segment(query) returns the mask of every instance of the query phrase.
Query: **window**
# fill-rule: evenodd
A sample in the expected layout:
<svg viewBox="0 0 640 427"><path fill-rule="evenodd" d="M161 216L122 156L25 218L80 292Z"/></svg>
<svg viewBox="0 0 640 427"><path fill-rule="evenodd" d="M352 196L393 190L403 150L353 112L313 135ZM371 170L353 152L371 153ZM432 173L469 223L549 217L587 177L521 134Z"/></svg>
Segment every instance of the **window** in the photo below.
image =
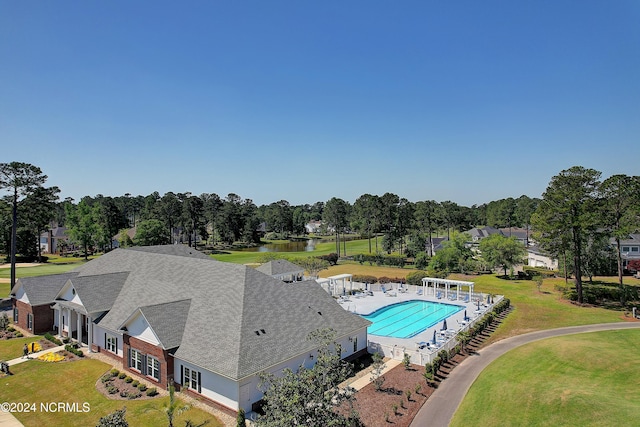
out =
<svg viewBox="0 0 640 427"><path fill-rule="evenodd" d="M18 308L14 308L13 313L13 321L14 323L18 323L18 318L19 312Z"/></svg>
<svg viewBox="0 0 640 427"><path fill-rule="evenodd" d="M130 360L130 367L141 372L142 372L143 366L142 357L142 353L132 348L130 350L131 359Z"/></svg>
<svg viewBox="0 0 640 427"><path fill-rule="evenodd" d="M160 363L158 359L154 357L150 356L147 356L147 375L159 381L160 381Z"/></svg>
<svg viewBox="0 0 640 427"><path fill-rule="evenodd" d="M27 328L30 330L34 329L33 328L33 315L30 313L28 313L27 316Z"/></svg>
<svg viewBox="0 0 640 427"><path fill-rule="evenodd" d="M117 353L117 338L113 336L110 336L105 334L105 347L108 351L113 353Z"/></svg>
<svg viewBox="0 0 640 427"><path fill-rule="evenodd" d="M183 387L185 387L200 392L199 381L200 376L198 371L190 369L186 367L183 367Z"/></svg>
<svg viewBox="0 0 640 427"><path fill-rule="evenodd" d="M629 252L630 248L629 246L623 246L621 249L622 252Z"/></svg>
<svg viewBox="0 0 640 427"><path fill-rule="evenodd" d="M631 252L638 252L640 248L636 246L633 246L629 249L631 249Z"/></svg>

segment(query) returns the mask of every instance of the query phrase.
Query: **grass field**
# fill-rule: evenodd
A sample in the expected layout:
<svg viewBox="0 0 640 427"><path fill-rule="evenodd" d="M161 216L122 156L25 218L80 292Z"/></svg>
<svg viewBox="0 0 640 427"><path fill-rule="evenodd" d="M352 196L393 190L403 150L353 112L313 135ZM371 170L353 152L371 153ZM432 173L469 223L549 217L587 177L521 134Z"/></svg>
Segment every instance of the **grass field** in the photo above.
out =
<svg viewBox="0 0 640 427"><path fill-rule="evenodd" d="M36 342L43 337L40 336L35 336L31 337L13 338L9 340L5 340L1 341L0 348L0 359L5 361L20 357L23 355L23 347L25 343L28 344Z"/></svg>
<svg viewBox="0 0 640 427"><path fill-rule="evenodd" d="M34 360L11 367L14 375L3 378L0 386L3 401L11 402L36 403L37 410L33 412L15 413L16 418L26 426L39 427L43 425L60 426L95 426L101 417L126 405L126 418L130 426L143 426L154 427L168 424L163 408L168 402L169 397L157 398L150 400L110 400L97 391L95 383L111 367L103 362L88 359L73 362L51 363ZM174 420L175 425L185 425L185 421L189 419L198 425L206 420L210 420L208 427L221 427L222 425L213 415L196 408L192 408ZM89 412L44 412L39 410L40 402L53 402L76 403L81 407L84 402L88 403L90 408Z"/></svg>
<svg viewBox="0 0 640 427"><path fill-rule="evenodd" d="M612 426L635 425L640 417L640 366L637 362L640 351L640 330L625 330L573 335L548 339L523 346L513 350L493 362L474 383L452 420L451 426Z"/></svg>

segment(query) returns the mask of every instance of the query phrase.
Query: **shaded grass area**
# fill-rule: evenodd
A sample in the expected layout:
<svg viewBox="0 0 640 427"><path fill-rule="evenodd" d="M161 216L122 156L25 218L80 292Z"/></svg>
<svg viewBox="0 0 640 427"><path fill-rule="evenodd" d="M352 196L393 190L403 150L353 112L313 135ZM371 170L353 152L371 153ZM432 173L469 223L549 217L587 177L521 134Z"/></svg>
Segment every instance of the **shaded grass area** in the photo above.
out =
<svg viewBox="0 0 640 427"><path fill-rule="evenodd" d="M0 360L8 361L23 356L23 347L25 343L28 344L39 341L43 336L34 336L32 337L28 337L14 338L7 340L0 340Z"/></svg>
<svg viewBox="0 0 640 427"><path fill-rule="evenodd" d="M4 378L0 384L0 392L4 401L36 403L38 411L29 413L15 413L16 418L26 426L38 427L43 425L60 426L96 426L100 418L126 405L126 418L130 426L154 427L168 424L163 408L168 402L168 397L137 401L109 400L96 390L95 383L111 366L96 360L85 360L63 363L48 363L35 360L11 367L14 375ZM211 420L207 426L220 427L224 425L212 415L197 408L192 408L176 418L175 425L184 425L187 418L198 425L206 420ZM91 409L87 412L44 412L39 410L41 402L53 402L76 403L82 408L83 403L87 402Z"/></svg>
<svg viewBox="0 0 640 427"><path fill-rule="evenodd" d="M557 337L529 344L510 351L487 367L471 387L450 425L455 426L479 425L486 426L604 426L631 425L640 418L640 368L636 358L640 350L640 330L619 330Z"/></svg>

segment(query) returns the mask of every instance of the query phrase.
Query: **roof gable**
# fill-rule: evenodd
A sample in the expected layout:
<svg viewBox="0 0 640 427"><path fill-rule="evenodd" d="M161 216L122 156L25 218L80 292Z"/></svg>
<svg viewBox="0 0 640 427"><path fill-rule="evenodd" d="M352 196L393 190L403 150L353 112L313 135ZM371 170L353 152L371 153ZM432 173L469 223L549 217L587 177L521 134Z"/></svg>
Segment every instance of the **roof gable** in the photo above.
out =
<svg viewBox="0 0 640 427"><path fill-rule="evenodd" d="M54 275L30 277L26 277L18 279L16 284L11 291L11 295L15 295L20 286L32 306L35 306L53 303L58 293L70 278L75 277L78 273L74 271L66 273Z"/></svg>
<svg viewBox="0 0 640 427"><path fill-rule="evenodd" d="M268 262L256 268L256 270L261 272L272 276L303 273L305 269L287 260L281 259L276 259Z"/></svg>

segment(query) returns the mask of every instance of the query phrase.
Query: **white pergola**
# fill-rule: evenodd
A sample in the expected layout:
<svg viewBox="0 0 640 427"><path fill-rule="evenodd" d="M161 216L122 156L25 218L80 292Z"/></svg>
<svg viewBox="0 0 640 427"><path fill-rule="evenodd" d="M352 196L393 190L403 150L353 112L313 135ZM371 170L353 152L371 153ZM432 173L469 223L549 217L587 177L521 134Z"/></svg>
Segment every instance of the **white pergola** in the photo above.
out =
<svg viewBox="0 0 640 427"><path fill-rule="evenodd" d="M468 288L468 300L470 303L472 296L474 287L474 283L472 282L453 280L426 277L422 279L423 293L425 295L429 294L432 288L433 290L431 294L435 297L440 289L440 285L443 285L444 297L447 300L452 286L456 286L456 300L461 300L463 286Z"/></svg>
<svg viewBox="0 0 640 427"><path fill-rule="evenodd" d="M352 274L341 274L339 275L331 276L325 279L318 279L317 281L324 289L326 285L327 292L331 295L341 295L345 293L347 286L347 281L349 284L349 288L351 293L353 290L353 283Z"/></svg>

